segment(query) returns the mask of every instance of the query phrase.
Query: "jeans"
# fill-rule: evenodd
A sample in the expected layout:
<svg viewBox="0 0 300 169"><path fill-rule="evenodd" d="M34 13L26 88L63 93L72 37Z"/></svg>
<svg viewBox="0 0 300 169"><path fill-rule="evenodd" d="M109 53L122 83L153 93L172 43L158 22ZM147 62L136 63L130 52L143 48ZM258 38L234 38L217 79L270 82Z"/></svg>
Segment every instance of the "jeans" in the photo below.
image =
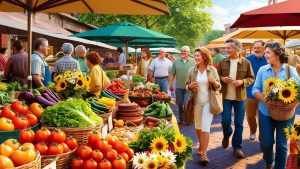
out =
<svg viewBox="0 0 300 169"><path fill-rule="evenodd" d="M270 168L273 166L274 161L274 157L273 146L275 142L274 140L275 130L276 128L276 146L275 165L275 169L283 169L286 167L287 153L287 140L283 129L290 126L290 124L294 122L295 114L290 120L284 121L279 121L273 120L270 116L266 116L259 112L259 128L261 135L261 140L260 144L263 151L263 158L265 161L267 167Z"/></svg>
<svg viewBox="0 0 300 169"><path fill-rule="evenodd" d="M232 146L234 151L237 150L241 149L242 138L243 128L243 123L245 115L245 101L241 101L231 100L224 99L223 104L222 120L222 124L223 134L225 139L229 139L229 138L233 132L233 130L231 126L231 122L232 106L234 109L234 121L235 129L232 140Z"/></svg>
<svg viewBox="0 0 300 169"><path fill-rule="evenodd" d="M168 78L167 77L162 79L156 78L155 79L155 83L159 85L161 92L169 93L168 92Z"/></svg>
<svg viewBox="0 0 300 169"><path fill-rule="evenodd" d="M180 122L183 122L183 119L184 109L188 101L190 96L189 92L185 89L180 88L176 88L175 92L176 96L176 103L178 107L179 117Z"/></svg>

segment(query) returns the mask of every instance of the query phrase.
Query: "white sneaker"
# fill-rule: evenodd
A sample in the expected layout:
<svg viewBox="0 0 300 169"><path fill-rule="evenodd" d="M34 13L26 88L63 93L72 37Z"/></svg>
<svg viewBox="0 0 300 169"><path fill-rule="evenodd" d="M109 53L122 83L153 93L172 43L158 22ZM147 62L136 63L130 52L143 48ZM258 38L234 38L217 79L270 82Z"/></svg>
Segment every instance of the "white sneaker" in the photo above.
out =
<svg viewBox="0 0 300 169"><path fill-rule="evenodd" d="M251 141L255 140L256 137L256 133L252 133L251 135L250 133L250 140L253 140Z"/></svg>

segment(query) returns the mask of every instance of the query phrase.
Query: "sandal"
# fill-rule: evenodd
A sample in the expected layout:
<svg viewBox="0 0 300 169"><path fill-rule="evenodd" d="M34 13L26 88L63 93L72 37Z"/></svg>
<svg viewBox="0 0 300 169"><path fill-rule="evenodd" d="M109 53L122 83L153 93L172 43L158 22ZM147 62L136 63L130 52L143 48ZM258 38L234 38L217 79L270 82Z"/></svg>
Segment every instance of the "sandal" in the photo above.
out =
<svg viewBox="0 0 300 169"><path fill-rule="evenodd" d="M209 162L209 160L206 155L201 155L201 160L200 161L201 165L207 165Z"/></svg>

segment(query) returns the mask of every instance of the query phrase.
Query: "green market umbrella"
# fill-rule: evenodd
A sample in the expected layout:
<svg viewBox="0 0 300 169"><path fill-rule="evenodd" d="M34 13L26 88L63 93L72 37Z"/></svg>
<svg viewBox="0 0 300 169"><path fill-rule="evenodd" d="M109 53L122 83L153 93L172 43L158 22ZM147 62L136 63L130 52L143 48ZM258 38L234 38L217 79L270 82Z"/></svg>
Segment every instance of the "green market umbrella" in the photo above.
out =
<svg viewBox="0 0 300 169"><path fill-rule="evenodd" d="M176 44L175 40L173 37L141 27L132 23L126 22L120 22L115 24L104 27L102 27L92 30L84 32L71 35L72 36L83 38L95 41L99 41L105 43L112 44L110 43L119 44L124 44L126 48L126 57L128 53L128 47L131 42L134 44L134 43L142 45L143 44L151 44L155 43L155 39L157 41L167 42L171 43Z"/></svg>

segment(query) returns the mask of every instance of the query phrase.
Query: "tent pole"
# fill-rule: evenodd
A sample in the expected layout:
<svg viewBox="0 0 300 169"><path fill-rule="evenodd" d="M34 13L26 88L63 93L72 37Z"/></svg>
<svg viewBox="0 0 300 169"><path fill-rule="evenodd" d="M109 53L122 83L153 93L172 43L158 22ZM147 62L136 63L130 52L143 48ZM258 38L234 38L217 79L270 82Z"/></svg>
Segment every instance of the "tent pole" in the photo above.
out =
<svg viewBox="0 0 300 169"><path fill-rule="evenodd" d="M27 25L27 30L28 28L27 35L27 45L28 61L28 88L30 89L32 88L32 84L31 67L31 62L32 46L32 0L29 0L27 1L28 5L28 12L27 10L28 14L27 19L28 20Z"/></svg>
<svg viewBox="0 0 300 169"><path fill-rule="evenodd" d="M125 59L129 58L128 57L128 41L125 41L125 54L126 58ZM125 62L126 64L126 61Z"/></svg>
<svg viewBox="0 0 300 169"><path fill-rule="evenodd" d="M136 65L137 63L137 48L135 48L135 53Z"/></svg>

